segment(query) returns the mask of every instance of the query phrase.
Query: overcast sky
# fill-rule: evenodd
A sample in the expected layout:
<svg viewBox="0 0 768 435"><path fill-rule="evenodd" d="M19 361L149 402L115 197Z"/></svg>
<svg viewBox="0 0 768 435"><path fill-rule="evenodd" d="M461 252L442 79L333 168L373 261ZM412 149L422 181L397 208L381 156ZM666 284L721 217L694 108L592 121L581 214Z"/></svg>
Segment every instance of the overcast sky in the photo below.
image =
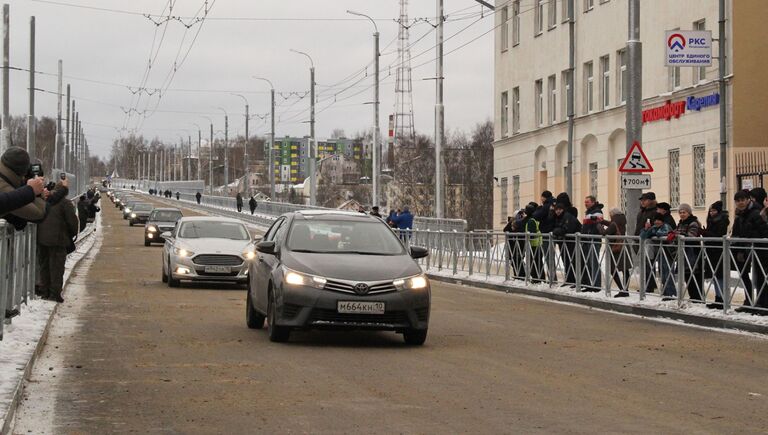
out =
<svg viewBox="0 0 768 435"><path fill-rule="evenodd" d="M373 106L364 104L373 100L373 68L366 68L373 58L373 25L367 20L358 21L344 12L351 8L376 18L382 36L381 121L382 134L386 134L388 116L394 107L395 66L396 62L399 0L208 0L212 7L193 46L191 42L201 25L193 25L187 30L183 22L173 21L158 26L142 15L72 7L78 5L158 15L168 14L165 0L60 0L70 6L32 0L11 0L11 66L27 68L29 64L29 16L37 16L37 70L55 74L58 59L64 59L65 86L69 82L88 135L92 153L106 156L119 127L138 128L143 135L172 141L189 134L198 135L193 122L208 130L206 115L213 119L216 130L223 130L223 112L216 108L222 107L230 114L230 136L244 133L244 102L231 92L243 94L249 101L252 114L266 115L269 110L268 84L252 79L253 75L271 79L279 93L277 135L307 136L309 98L298 99L309 89L309 60L288 51L292 48L307 52L315 59L318 89L317 133L322 139L339 127L349 135L371 127ZM445 76L446 128L467 130L492 116L493 18L471 0L444 0L448 21L445 28L446 44ZM435 32L431 25L420 21L411 27L414 111L417 131L432 135L435 97L435 77ZM18 115L28 113L28 72L14 71L11 75L11 114ZM143 94L140 102L127 86L140 87L152 52L156 57L146 82L146 88L169 87L161 99ZM425 18L434 23L435 0L410 0L410 18ZM175 0L174 16L193 17L204 4L204 0ZM56 116L56 95L37 93L37 115ZM37 75L36 87L56 92L56 76ZM268 118L251 120L251 134L268 133ZM179 63L189 49L189 54L169 83L167 79L179 52ZM144 117L141 113L124 114L132 108L151 116ZM452 53L448 52L474 39L470 44Z"/></svg>

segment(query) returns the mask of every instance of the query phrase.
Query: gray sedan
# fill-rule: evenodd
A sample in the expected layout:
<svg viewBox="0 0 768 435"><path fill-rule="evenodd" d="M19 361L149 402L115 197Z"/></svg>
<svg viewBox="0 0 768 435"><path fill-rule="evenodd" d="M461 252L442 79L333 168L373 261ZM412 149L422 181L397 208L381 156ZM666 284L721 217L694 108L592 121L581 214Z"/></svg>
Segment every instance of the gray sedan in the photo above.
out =
<svg viewBox="0 0 768 435"><path fill-rule="evenodd" d="M402 333L407 344L422 345L427 337L431 298L429 281L414 259L425 257L427 252L425 248L411 247L409 252L386 224L379 219L357 213L333 211L303 211L283 215L274 223L261 242L256 245L257 258L249 264L249 285L246 307L247 326L256 329L262 328L266 317L271 341L287 341L293 329L353 329L386 330Z"/></svg>

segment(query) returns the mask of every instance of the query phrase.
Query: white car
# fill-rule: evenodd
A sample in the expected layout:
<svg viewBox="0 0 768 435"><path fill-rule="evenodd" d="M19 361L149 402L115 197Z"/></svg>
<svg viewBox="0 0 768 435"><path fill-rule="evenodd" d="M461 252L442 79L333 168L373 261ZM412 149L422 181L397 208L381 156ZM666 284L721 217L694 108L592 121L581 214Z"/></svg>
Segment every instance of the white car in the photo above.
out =
<svg viewBox="0 0 768 435"><path fill-rule="evenodd" d="M164 232L161 236L165 240L162 263L162 280L172 287L178 287L181 280L196 281L213 281L246 284L248 280L248 260L256 258L255 248L250 233L242 222L234 219L211 217L182 217L172 232Z"/></svg>

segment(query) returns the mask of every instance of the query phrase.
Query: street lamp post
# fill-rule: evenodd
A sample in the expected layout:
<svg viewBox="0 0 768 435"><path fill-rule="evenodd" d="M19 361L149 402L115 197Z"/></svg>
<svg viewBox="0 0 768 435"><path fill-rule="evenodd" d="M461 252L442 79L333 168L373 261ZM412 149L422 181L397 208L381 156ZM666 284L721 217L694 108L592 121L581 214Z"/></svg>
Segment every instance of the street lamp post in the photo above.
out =
<svg viewBox="0 0 768 435"><path fill-rule="evenodd" d="M317 188L315 168L316 168L316 150L315 127L315 69L312 57L306 53L292 49L291 50L292 52L306 56L310 61L310 82L311 80L310 93L311 102L310 109L310 142L309 146L310 150L309 172L310 186L310 205L312 206L316 205L316 188Z"/></svg>
<svg viewBox="0 0 768 435"><path fill-rule="evenodd" d="M380 74L379 67L380 56L379 45L379 32L375 21L369 16L355 11L347 10L347 13L354 15L361 16L369 19L374 26L375 31L374 36L374 59L375 79L374 124L372 158L372 189L371 202L372 206L379 206L379 188L380 166L380 127L379 110L380 106L379 89L380 82L379 75Z"/></svg>
<svg viewBox="0 0 768 435"><path fill-rule="evenodd" d="M249 104L247 98L242 95L238 94L231 94L239 97L243 99L245 103L245 134L244 157L244 179L245 187L249 189L249 178L248 149L247 149L249 141L249 121L250 117L249 110Z"/></svg>
<svg viewBox="0 0 768 435"><path fill-rule="evenodd" d="M275 91L274 86L271 81L265 78L253 77L257 80L265 81L270 85L271 91L271 129L268 156L268 177L270 185L270 200L274 201L275 195L274 163L274 154L275 132Z"/></svg>
<svg viewBox="0 0 768 435"><path fill-rule="evenodd" d="M210 129L209 152L209 193L212 197L213 193L213 168L212 161L214 146L214 130L213 121L210 117L204 116L204 118L208 120L210 124Z"/></svg>
<svg viewBox="0 0 768 435"><path fill-rule="evenodd" d="M218 109L224 112L225 116L225 130L224 153L224 186L225 190L228 189L229 182L228 163L228 114L226 110L220 107Z"/></svg>
<svg viewBox="0 0 768 435"><path fill-rule="evenodd" d="M200 174L201 170L201 142L202 138L201 127L196 123L192 123L198 130L197 163L196 181L202 179Z"/></svg>

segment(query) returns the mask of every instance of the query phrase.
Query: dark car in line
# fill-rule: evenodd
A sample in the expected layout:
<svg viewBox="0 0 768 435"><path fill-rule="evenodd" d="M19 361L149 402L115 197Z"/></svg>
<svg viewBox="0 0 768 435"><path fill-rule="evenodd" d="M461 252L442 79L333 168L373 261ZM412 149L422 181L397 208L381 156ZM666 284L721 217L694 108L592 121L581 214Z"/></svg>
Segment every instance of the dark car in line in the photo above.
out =
<svg viewBox="0 0 768 435"><path fill-rule="evenodd" d="M393 331L403 334L406 344L421 345L426 341L430 315L431 293L429 280L414 259L426 257L428 250L418 247L407 249L390 228L380 219L358 213L338 211L300 211L286 214L277 219L256 247L256 258L249 262L249 281L246 306L247 327L261 329L266 319L270 341L286 342L294 329L340 329Z"/></svg>
<svg viewBox="0 0 768 435"><path fill-rule="evenodd" d="M164 243L163 233L173 231L177 222L183 215L180 209L174 208L155 208L151 213L145 225L144 238L144 245L149 246L153 243Z"/></svg>
<svg viewBox="0 0 768 435"><path fill-rule="evenodd" d="M150 214L154 208L153 204L147 203L139 202L134 204L131 208L128 218L130 226L146 223L148 219Z"/></svg>

